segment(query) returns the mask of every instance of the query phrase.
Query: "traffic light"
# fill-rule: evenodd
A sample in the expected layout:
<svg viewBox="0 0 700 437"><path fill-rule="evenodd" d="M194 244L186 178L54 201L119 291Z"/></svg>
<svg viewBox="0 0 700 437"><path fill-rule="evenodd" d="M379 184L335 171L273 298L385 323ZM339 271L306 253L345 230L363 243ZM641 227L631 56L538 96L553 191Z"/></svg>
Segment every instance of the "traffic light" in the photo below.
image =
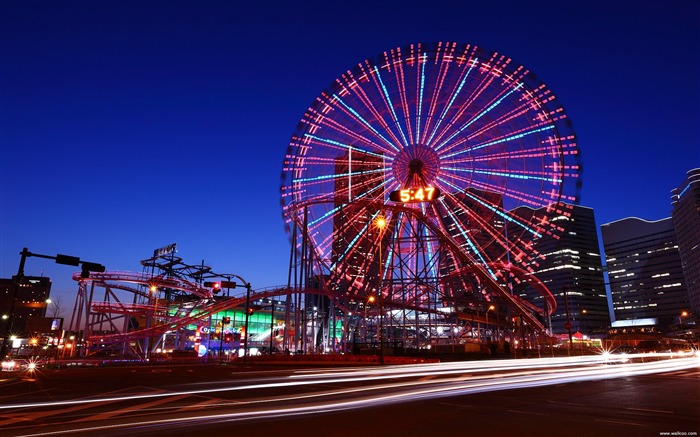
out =
<svg viewBox="0 0 700 437"><path fill-rule="evenodd" d="M57 254L55 258L56 258L56 262L57 264L61 264L75 266L79 266L81 260L77 257L59 254Z"/></svg>
<svg viewBox="0 0 700 437"><path fill-rule="evenodd" d="M253 307L249 307L248 309L247 307L247 314L250 315L254 314L255 310Z"/></svg>
<svg viewBox="0 0 700 437"><path fill-rule="evenodd" d="M204 282L204 286L207 287L212 288L212 292L215 293L221 291L221 282L212 282L206 281L208 282Z"/></svg>
<svg viewBox="0 0 700 437"><path fill-rule="evenodd" d="M81 264L82 270L102 273L106 270L105 266L101 265L101 264L83 261L81 261Z"/></svg>
<svg viewBox="0 0 700 437"><path fill-rule="evenodd" d="M222 318L222 324L229 324L231 320L230 321L230 317L227 316Z"/></svg>
<svg viewBox="0 0 700 437"><path fill-rule="evenodd" d="M226 343L230 343L232 341L233 335L233 334L229 332L230 333L226 333L224 337L224 340Z"/></svg>
<svg viewBox="0 0 700 437"><path fill-rule="evenodd" d="M237 287L237 283L233 281L221 281L220 284L221 288L235 288Z"/></svg>

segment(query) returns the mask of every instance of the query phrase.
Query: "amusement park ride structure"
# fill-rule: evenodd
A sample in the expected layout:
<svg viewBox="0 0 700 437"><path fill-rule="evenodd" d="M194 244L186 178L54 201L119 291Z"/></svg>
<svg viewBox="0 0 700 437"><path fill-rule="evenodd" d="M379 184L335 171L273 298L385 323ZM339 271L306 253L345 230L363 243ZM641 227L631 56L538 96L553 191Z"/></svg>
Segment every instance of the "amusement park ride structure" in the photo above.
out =
<svg viewBox="0 0 700 437"><path fill-rule="evenodd" d="M281 192L283 210L294 249L292 267L295 287L304 290L311 281L330 291L335 300L326 311L335 314L336 308L353 314L349 329L364 323L361 309L373 301L379 302L373 319L377 338L421 348L418 332L425 332L428 344L439 342L439 331L470 332L492 308L503 329L546 335L549 315L556 309L556 301L546 286L532 274L543 255L536 251L538 239L557 238L563 231L555 218L568 215L578 199L580 167L578 149L570 122L550 90L528 70L502 54L486 51L472 44L418 44L392 49L345 72L316 99L304 115L290 143L284 163ZM530 289L541 297L532 302L514 291L513 284ZM379 217L387 224L380 229L375 223Z"/></svg>
<svg viewBox="0 0 700 437"><path fill-rule="evenodd" d="M174 344L184 346L188 326L208 323L213 314L261 299L284 298L280 335L269 344L271 349L309 352L350 350L350 344L370 344L384 354L385 343L419 349L438 343L446 331L461 341L486 324L499 329L494 341L517 331L532 341L547 334L548 318L556 308L556 299L532 273L543 256L537 252L537 242L545 236L556 238L563 230L553 218L569 215L580 189L578 149L570 121L550 90L528 70L505 56L473 45L437 42L392 49L345 72L317 98L303 116L286 152L282 174L281 205L291 242L289 279L287 286L255 292L241 276L213 273L209 267L184 265L172 252L142 261L144 273L106 272L75 278L80 284L72 325L80 328L89 344L116 344L147 356L166 333L174 333ZM246 294L219 296L203 282L216 278L237 282ZM533 302L514 291L513 284L526 285L541 297ZM104 288L104 300L95 300L95 288ZM116 289L129 294L129 303L117 297ZM274 303L269 317L274 323Z"/></svg>

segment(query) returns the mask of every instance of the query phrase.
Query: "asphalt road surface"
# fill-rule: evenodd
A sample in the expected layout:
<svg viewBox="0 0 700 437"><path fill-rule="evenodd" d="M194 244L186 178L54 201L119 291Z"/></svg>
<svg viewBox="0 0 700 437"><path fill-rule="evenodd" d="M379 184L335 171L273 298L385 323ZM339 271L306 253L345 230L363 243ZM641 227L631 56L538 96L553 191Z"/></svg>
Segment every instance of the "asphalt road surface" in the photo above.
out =
<svg viewBox="0 0 700 437"><path fill-rule="evenodd" d="M240 436L562 436L691 436L700 433L700 358L677 358L646 362L608 364L592 357L554 359L506 360L402 366L388 366L291 368L270 366L185 366L77 369L17 374L8 371L0 375L0 435L100 435L198 436L209 433Z"/></svg>

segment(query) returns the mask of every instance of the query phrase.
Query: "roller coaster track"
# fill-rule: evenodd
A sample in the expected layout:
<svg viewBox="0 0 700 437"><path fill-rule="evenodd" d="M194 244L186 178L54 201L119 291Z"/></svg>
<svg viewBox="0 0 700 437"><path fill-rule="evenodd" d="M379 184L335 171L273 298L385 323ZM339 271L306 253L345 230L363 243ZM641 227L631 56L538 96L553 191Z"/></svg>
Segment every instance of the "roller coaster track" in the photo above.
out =
<svg viewBox="0 0 700 437"><path fill-rule="evenodd" d="M212 315L218 312L243 305L256 300L297 293L314 294L334 296L329 287L322 283L320 288L306 289L276 288L253 292L248 296L242 296L223 299L215 297L211 289L181 278L130 272L117 272L91 273L89 278L81 278L80 272L73 274L73 279L82 283L91 282L96 286L116 288L144 297L148 297L148 292L126 284L135 284L149 288L153 286L159 289L167 289L181 291L186 296L196 297L193 301L172 302L164 303L159 309L156 305L144 304L127 304L119 302L90 302L92 314L105 314L140 315L153 314L152 319L156 324L150 327L125 332L109 334L87 334L87 341L105 344L122 343L151 338L194 324L201 324ZM475 260L473 256L466 251L439 225L425 216L420 210L400 205L381 204L381 208L394 210L410 214L420 221L457 257L467 266L465 270L475 275L486 288L513 307L532 328L540 332L545 331L545 326L532 314L546 311L510 293L511 292L497 281L505 271L522 280L526 280L541 294L550 313L556 308L556 300L546 286L533 275L518 266L499 264L485 266ZM404 308L425 311L425 308L414 307L408 308L405 303L396 302L386 299L383 303L388 307ZM311 251L320 267L324 265L316 250ZM359 201L377 207L372 201Z"/></svg>
<svg viewBox="0 0 700 437"><path fill-rule="evenodd" d="M369 200L355 199L353 203L378 210L391 210L409 214L422 222L427 228L431 230L444 245L467 266L469 271L475 275L490 291L498 296L514 308L535 331L545 332L546 328L532 313L544 314L548 311L538 307L514 295L497 281L498 276L489 272L486 267L465 250L440 226L426 217L424 213L418 209L396 204L381 203ZM521 279L529 279L531 284L544 299L551 315L556 307L556 299L544 284L524 269L511 265L506 266L501 264L499 268L508 271ZM326 199L308 200L297 207L297 209L316 203L328 203ZM290 213L290 218L296 222L298 226L302 226L298 218ZM317 250L313 250L314 256L318 258ZM308 242L313 246L313 240Z"/></svg>
<svg viewBox="0 0 700 437"><path fill-rule="evenodd" d="M243 305L248 301L252 302L256 300L297 293L331 295L327 289L307 289L301 290L284 287L278 287L250 293L250 296L242 296L222 299L215 297L211 290L196 283L179 278L131 272L92 272L89 278L82 278L80 272L73 274L74 280L84 283L90 283L99 287L123 290L142 297L147 297L149 293L128 284L135 284L147 287L155 286L159 289L167 289L181 291L186 296L196 297L193 301L165 302L160 306L151 304L114 302L90 302L90 308L93 314L115 314L134 316L153 314L152 320L161 322L150 327L113 334L87 334L86 340L103 344L116 344L156 337L170 331L176 330L191 324L204 324L209 317L218 312Z"/></svg>

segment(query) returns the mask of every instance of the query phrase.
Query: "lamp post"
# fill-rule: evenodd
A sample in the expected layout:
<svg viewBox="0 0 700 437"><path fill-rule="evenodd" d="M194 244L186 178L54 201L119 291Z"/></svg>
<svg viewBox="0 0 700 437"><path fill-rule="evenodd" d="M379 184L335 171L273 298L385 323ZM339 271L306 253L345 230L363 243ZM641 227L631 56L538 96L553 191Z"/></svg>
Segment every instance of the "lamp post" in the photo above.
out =
<svg viewBox="0 0 700 437"><path fill-rule="evenodd" d="M683 331L684 330L683 319L684 318L688 316L688 312L687 311L683 311L680 315L679 318L681 331Z"/></svg>
<svg viewBox="0 0 700 437"><path fill-rule="evenodd" d="M246 293L245 329L245 335L244 350L243 363L245 364L247 360L248 352L249 341L250 335L249 328L250 304L250 300L251 284L247 282L245 286L247 290Z"/></svg>
<svg viewBox="0 0 700 437"><path fill-rule="evenodd" d="M156 323L156 316L158 304L158 288L155 284L151 284L149 288L149 300L154 300L154 307L153 312L149 321L149 328L153 328ZM151 331L151 336L150 334L147 352L147 358L150 360L152 354L153 346L153 331Z"/></svg>
<svg viewBox="0 0 700 437"><path fill-rule="evenodd" d="M38 344L38 338L34 337L33 336L30 340L30 344L32 347L32 357L33 359L36 355L36 348Z"/></svg>
<svg viewBox="0 0 700 437"><path fill-rule="evenodd" d="M380 363L383 364L384 360L383 337L382 333L383 327L383 304L382 283L383 279L382 246L383 235L387 224L386 218L380 213L375 221L375 226L380 230L379 241L379 260L378 271L379 275L378 284L378 291L377 295L379 300L379 323L378 336L380 352Z"/></svg>
<svg viewBox="0 0 700 437"><path fill-rule="evenodd" d="M312 316L312 341L311 354L316 354L317 350L317 342L316 325L317 309L318 309L315 305L312 309L311 318Z"/></svg>
<svg viewBox="0 0 700 437"><path fill-rule="evenodd" d="M486 328L489 329L489 318L488 320L489 315L489 311L494 310L495 310L495 306L494 305L490 305L487 310L486 313ZM489 340L493 340L492 339L491 335L488 336Z"/></svg>
<svg viewBox="0 0 700 437"><path fill-rule="evenodd" d="M368 298L364 305L364 340L366 344L367 342L367 308L368 304L376 302L375 301L375 297L372 295L368 297Z"/></svg>

